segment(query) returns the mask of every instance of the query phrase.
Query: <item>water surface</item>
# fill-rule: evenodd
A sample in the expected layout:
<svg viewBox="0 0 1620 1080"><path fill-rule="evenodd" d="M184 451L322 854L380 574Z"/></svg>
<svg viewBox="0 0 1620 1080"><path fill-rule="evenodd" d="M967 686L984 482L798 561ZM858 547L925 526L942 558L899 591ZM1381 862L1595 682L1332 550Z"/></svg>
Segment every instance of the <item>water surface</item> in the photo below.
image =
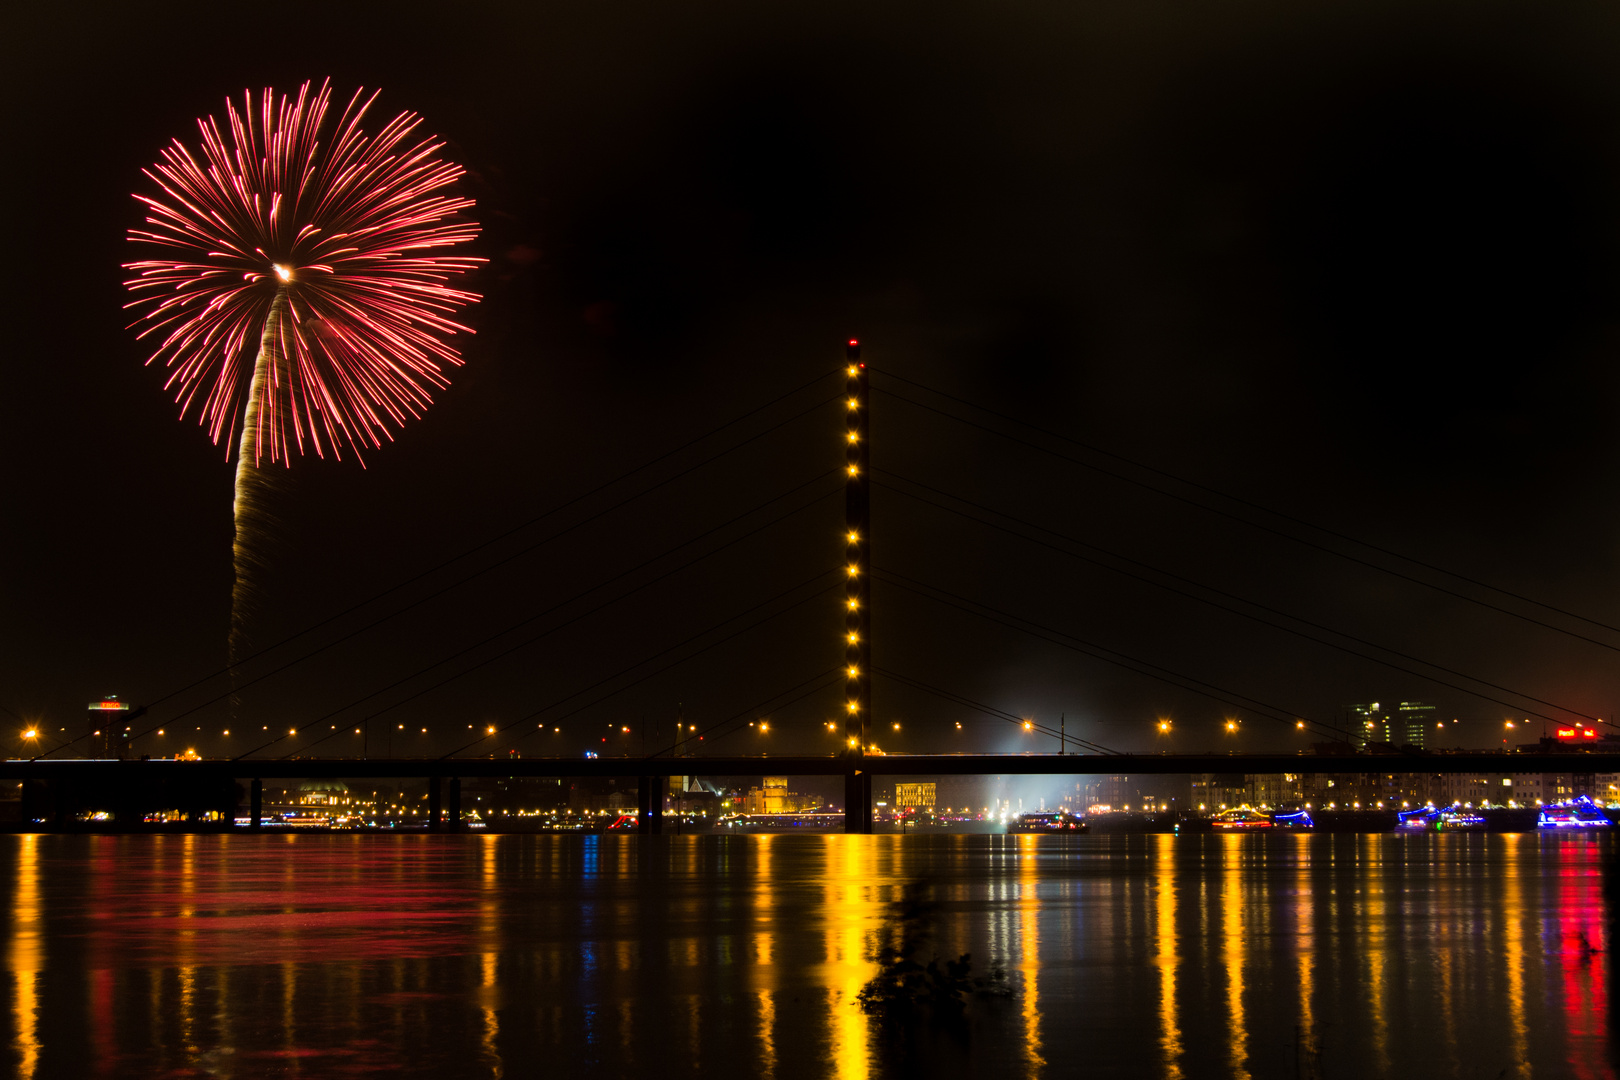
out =
<svg viewBox="0 0 1620 1080"><path fill-rule="evenodd" d="M663 1076L811 1077L1112 1075L1182 1077L1599 1077L1611 1075L1606 919L1602 878L1610 837L1528 835L1010 836L0 836L10 900L6 959L11 1071L20 1077ZM937 902L934 936L941 957L971 953L977 974L1003 967L1010 996L974 1000L958 1025L883 1025L854 1001L896 929L894 902L918 884Z"/></svg>

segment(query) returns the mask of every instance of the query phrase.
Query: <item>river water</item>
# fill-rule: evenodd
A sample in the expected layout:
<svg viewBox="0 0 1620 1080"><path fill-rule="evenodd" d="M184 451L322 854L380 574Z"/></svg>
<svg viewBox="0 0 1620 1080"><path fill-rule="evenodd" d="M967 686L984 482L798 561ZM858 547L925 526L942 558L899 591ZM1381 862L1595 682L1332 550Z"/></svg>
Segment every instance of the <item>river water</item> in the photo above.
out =
<svg viewBox="0 0 1620 1080"><path fill-rule="evenodd" d="M6 954L10 1070L19 1077L725 1076L762 1078L924 1076L1403 1077L1596 1077L1613 1076L1604 877L1612 838L1528 833L1484 835L748 836L93 836L0 836L10 908ZM941 958L970 952L975 976L1004 970L953 1019L864 1012L855 997L878 970L877 951L901 932L896 903L905 896Z"/></svg>

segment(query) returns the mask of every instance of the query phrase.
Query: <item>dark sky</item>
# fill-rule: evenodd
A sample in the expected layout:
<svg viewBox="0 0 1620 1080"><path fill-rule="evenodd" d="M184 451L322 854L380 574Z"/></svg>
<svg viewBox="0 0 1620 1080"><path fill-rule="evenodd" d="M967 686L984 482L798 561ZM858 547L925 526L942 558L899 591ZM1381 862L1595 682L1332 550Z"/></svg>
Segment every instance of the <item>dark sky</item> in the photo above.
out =
<svg viewBox="0 0 1620 1080"><path fill-rule="evenodd" d="M874 593L874 663L893 674L1122 748L1304 745L1289 718L1337 723L1349 702L1424 699L1454 718L1445 745L1499 743L1504 717L1613 715L1620 705L1615 633L1351 543L1346 536L1620 627L1615 453L1620 19L1597 4L1462 10L1429 4L1246 5L1240 13L1128 5L815 4L209 5L35 5L12 16L0 50L6 125L5 349L0 355L0 728L82 729L84 703L109 692L153 707L143 751L241 752L257 732L318 723L275 754L370 717L372 752L445 752L490 723L511 730L481 748L577 754L618 728L614 752L668 742L677 708L705 729L766 706L773 725L707 742L717 750L830 751L839 689L777 707L840 662L838 595L829 592L749 629L835 577L755 608L840 563L838 495L653 583L653 579L838 485L827 478L717 533L702 535L841 464L837 405L782 423L837 392L842 338L858 334L873 367L874 559L879 568L1276 708L1280 723L879 582ZM426 571L433 573L250 664L245 679L327 648L244 690L233 718L218 680L185 690L224 664L231 581L230 464L164 392L121 306L141 169L231 93L331 76L338 95L380 86L380 116L415 109L468 171L487 257L462 368L426 415L360 464L303 458L281 479L277 556L262 580L254 640L268 647ZM1197 584L1319 625L1289 625L1412 670L1404 672L1217 609L916 501L917 482L1107 551ZM874 691L881 743L896 750L1049 748L1049 742L889 679ZM826 373L827 379L614 487L603 484ZM1607 643L1589 643L1365 566L1382 565ZM605 693L740 628L745 632L609 698ZM457 563L449 559L579 497L583 499ZM1353 563L1221 514L1245 518L1362 559ZM1219 493L1333 530L1315 531ZM352 734L315 752L354 753Z"/></svg>

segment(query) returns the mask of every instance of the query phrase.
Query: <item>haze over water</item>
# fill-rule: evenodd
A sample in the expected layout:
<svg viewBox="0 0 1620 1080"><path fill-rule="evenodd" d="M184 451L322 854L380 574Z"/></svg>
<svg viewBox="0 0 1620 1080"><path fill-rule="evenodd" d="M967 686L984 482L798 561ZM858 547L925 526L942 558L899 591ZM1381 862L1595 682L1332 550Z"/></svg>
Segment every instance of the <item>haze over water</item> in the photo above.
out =
<svg viewBox="0 0 1620 1080"><path fill-rule="evenodd" d="M0 836L10 902L6 951L9 1071L20 1077L698 1075L861 1078L903 1075L1251 1077L1611 1076L1603 871L1610 837L1522 835L772 836ZM919 881L940 905L935 934L941 957L971 952L976 974L1003 965L1013 996L975 1001L960 1031L885 1029L854 1001L896 928L892 903Z"/></svg>

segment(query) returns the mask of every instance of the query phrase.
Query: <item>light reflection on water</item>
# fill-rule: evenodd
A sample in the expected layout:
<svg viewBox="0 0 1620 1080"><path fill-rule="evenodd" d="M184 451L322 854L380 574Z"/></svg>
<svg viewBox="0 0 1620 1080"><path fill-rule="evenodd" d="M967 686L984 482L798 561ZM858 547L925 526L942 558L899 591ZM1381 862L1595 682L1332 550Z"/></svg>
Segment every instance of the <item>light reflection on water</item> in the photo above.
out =
<svg viewBox="0 0 1620 1080"><path fill-rule="evenodd" d="M1177 972L1179 961L1175 923L1177 877L1175 866L1173 842L1159 841L1154 856L1154 879L1150 886L1153 905L1154 942L1156 953L1155 963L1159 970L1159 1009L1161 1065L1162 1075L1171 1080L1181 1080L1183 1046L1177 1007Z"/></svg>
<svg viewBox="0 0 1620 1080"><path fill-rule="evenodd" d="M1221 957L1226 977L1226 1024L1228 1031L1228 1058L1231 1075L1239 1080L1246 1080L1250 1075L1248 1068L1248 1028L1244 997L1245 987L1245 970L1249 944L1244 923L1248 906L1242 893L1244 878L1245 837L1233 833L1214 838L1223 846L1220 898L1220 910L1223 921Z"/></svg>
<svg viewBox="0 0 1620 1080"><path fill-rule="evenodd" d="M39 1058L39 985L45 962L39 875L38 836L17 836L17 856L12 874L11 927L7 964L13 987L12 999L13 1037L17 1075L27 1078L35 1076Z"/></svg>
<svg viewBox="0 0 1620 1080"><path fill-rule="evenodd" d="M1609 961L1602 877L1611 838L1528 834L1424 836L1020 836L498 837L0 836L8 890L9 1073L30 1079L63 1076L439 1076L707 1074L854 1079L912 1074L924 1059L930 1076L1115 1074L1175 1077L1610 1076ZM1016 995L974 1002L964 1032L917 1032L902 1062L895 1032L878 1027L854 1001L895 932L890 906L917 881L938 901L937 946L942 960L970 951L977 973L1004 966Z"/></svg>

